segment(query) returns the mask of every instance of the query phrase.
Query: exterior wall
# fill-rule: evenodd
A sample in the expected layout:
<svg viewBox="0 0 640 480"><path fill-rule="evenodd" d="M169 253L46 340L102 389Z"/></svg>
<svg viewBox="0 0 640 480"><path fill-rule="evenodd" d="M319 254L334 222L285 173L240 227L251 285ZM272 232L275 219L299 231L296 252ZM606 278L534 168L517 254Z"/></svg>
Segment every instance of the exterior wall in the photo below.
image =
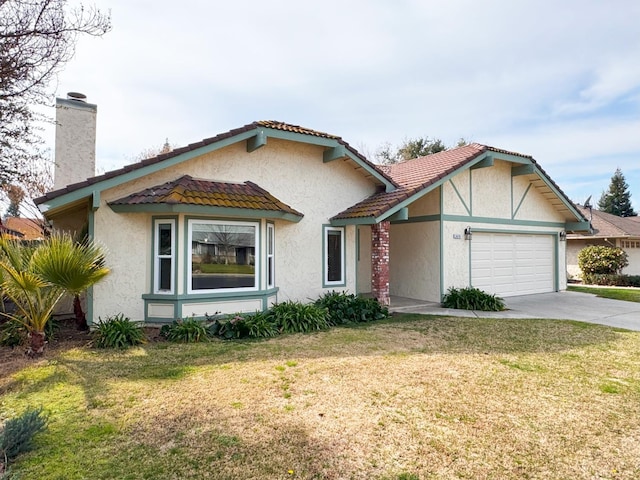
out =
<svg viewBox="0 0 640 480"><path fill-rule="evenodd" d="M323 147L268 138L267 145L251 153L246 153L246 142L241 142L102 192L100 208L95 212L95 239L110 247L106 263L113 271L105 280L94 287L93 319L121 312L133 319L144 319L144 303L141 296L152 292L152 215L141 213L115 213L108 207L107 202L188 174L196 178L236 182L252 181L305 215L299 223L293 223L279 220L275 222L275 273L278 301L292 300L307 301L331 289L355 292L357 267L356 228L352 226L345 227L346 247L346 286L323 288L323 228L332 216L372 194L376 187L355 170L351 164L340 160L322 163ZM186 222L189 215L167 215L153 214L154 218L176 218L177 262L177 295L184 295L186 286L184 271L186 263ZM211 313L238 307L238 310L254 311L256 302L248 301L243 304L224 305L218 302L197 306ZM177 315L197 309L188 298L180 303ZM166 314L167 308L154 300L153 308ZM264 228L265 222L261 221L261 241L264 245ZM266 260L263 256L260 260L263 273Z"/></svg>
<svg viewBox="0 0 640 480"><path fill-rule="evenodd" d="M624 268L622 273L629 275L640 275L640 248L624 248L624 249L628 256L629 263L628 267ZM633 241L638 241L637 239Z"/></svg>
<svg viewBox="0 0 640 480"><path fill-rule="evenodd" d="M437 188L418 199L409 205L408 209L409 211L409 218L412 218L436 215L440 213L440 188Z"/></svg>
<svg viewBox="0 0 640 480"><path fill-rule="evenodd" d="M56 103L55 167L54 182L54 190L65 187L70 184L85 180L95 175L95 155L97 106L82 101L57 98Z"/></svg>
<svg viewBox="0 0 640 480"><path fill-rule="evenodd" d="M549 234L555 237L557 257L555 263L557 271L557 286L559 290L566 289L565 242L558 242L558 233L563 230L564 218L531 183L527 176L511 176L512 163L504 161L496 160L493 166L463 171L442 185L442 210L443 214L442 243L443 259L442 290L443 294L451 287L466 287L470 285L471 275L470 241L465 239L464 231L466 227L470 227L472 232L517 233Z"/></svg>
<svg viewBox="0 0 640 480"><path fill-rule="evenodd" d="M398 296L428 301L440 302L440 252L438 246L440 242L440 221L426 221L411 223L395 223L391 224L390 243L390 292L392 296Z"/></svg>

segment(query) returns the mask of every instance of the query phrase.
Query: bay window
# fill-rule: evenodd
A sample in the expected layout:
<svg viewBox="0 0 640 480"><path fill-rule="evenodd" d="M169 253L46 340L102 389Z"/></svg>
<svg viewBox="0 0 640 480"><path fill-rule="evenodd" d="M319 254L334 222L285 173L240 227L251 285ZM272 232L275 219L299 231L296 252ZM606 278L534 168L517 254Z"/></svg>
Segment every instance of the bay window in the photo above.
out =
<svg viewBox="0 0 640 480"><path fill-rule="evenodd" d="M206 220L192 219L188 221L188 242L189 248L187 272L189 293L209 293L222 290L246 291L259 289L259 279L256 265L259 265L259 223L253 222Z"/></svg>

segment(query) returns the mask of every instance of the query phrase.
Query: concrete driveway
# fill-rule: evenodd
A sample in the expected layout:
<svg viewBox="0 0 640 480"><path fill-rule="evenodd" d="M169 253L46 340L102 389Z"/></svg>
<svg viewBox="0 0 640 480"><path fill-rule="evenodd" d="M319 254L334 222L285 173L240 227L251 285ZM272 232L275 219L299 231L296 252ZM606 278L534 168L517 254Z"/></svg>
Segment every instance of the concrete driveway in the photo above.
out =
<svg viewBox="0 0 640 480"><path fill-rule="evenodd" d="M511 297L504 299L508 310L501 312L488 312L448 309L442 308L436 303L424 303L412 305L405 298L395 304L393 297L391 310L400 312L485 318L539 318L575 320L640 331L640 303L615 300L596 297L595 295L576 292L565 291L561 292Z"/></svg>

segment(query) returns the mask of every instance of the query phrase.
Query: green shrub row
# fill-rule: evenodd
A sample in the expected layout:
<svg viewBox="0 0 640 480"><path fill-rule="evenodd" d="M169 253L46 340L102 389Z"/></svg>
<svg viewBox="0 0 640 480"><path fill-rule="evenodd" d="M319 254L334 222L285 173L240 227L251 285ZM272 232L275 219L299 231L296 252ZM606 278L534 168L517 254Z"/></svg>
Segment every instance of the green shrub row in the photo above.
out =
<svg viewBox="0 0 640 480"><path fill-rule="evenodd" d="M607 286L617 286L640 287L640 275L609 274L583 274L583 283L587 284Z"/></svg>
<svg viewBox="0 0 640 480"><path fill-rule="evenodd" d="M451 287L443 297L442 306L446 308L486 311L501 311L505 309L505 304L502 298L498 297L494 294L490 294L476 288L468 287L459 289Z"/></svg>
<svg viewBox="0 0 640 480"><path fill-rule="evenodd" d="M313 303L305 303L289 301L276 304L266 312L257 312L249 314L236 314L223 317L209 316L203 321L193 319L177 320L161 328L161 335L170 341L185 342L203 341L215 337L226 339L251 338L269 338L284 333L304 333L324 330L336 325L340 325L374 321L385 318L389 315L388 309L373 299L362 298L355 295L330 291Z"/></svg>

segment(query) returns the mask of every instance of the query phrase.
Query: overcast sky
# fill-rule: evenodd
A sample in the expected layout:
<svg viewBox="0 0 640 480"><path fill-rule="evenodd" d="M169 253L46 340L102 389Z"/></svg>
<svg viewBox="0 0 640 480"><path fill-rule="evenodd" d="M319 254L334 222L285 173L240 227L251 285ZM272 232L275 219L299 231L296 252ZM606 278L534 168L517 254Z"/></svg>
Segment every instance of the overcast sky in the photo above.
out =
<svg viewBox="0 0 640 480"><path fill-rule="evenodd" d="M453 146L459 138L532 155L572 200L581 203L591 194L597 200L619 166L630 185L634 207L640 209L640 2L636 0L446 0L438 1L416 0L232 1L100 0L97 6L112 13L113 30L102 38L80 37L76 56L60 75L55 94L64 98L69 90L83 92L98 108L97 160L99 172L121 167L143 150L169 142L179 147L258 120L278 120L338 135L366 155L372 155L384 141L397 145L406 137L430 136ZM48 142L53 150L53 134L49 131Z"/></svg>

